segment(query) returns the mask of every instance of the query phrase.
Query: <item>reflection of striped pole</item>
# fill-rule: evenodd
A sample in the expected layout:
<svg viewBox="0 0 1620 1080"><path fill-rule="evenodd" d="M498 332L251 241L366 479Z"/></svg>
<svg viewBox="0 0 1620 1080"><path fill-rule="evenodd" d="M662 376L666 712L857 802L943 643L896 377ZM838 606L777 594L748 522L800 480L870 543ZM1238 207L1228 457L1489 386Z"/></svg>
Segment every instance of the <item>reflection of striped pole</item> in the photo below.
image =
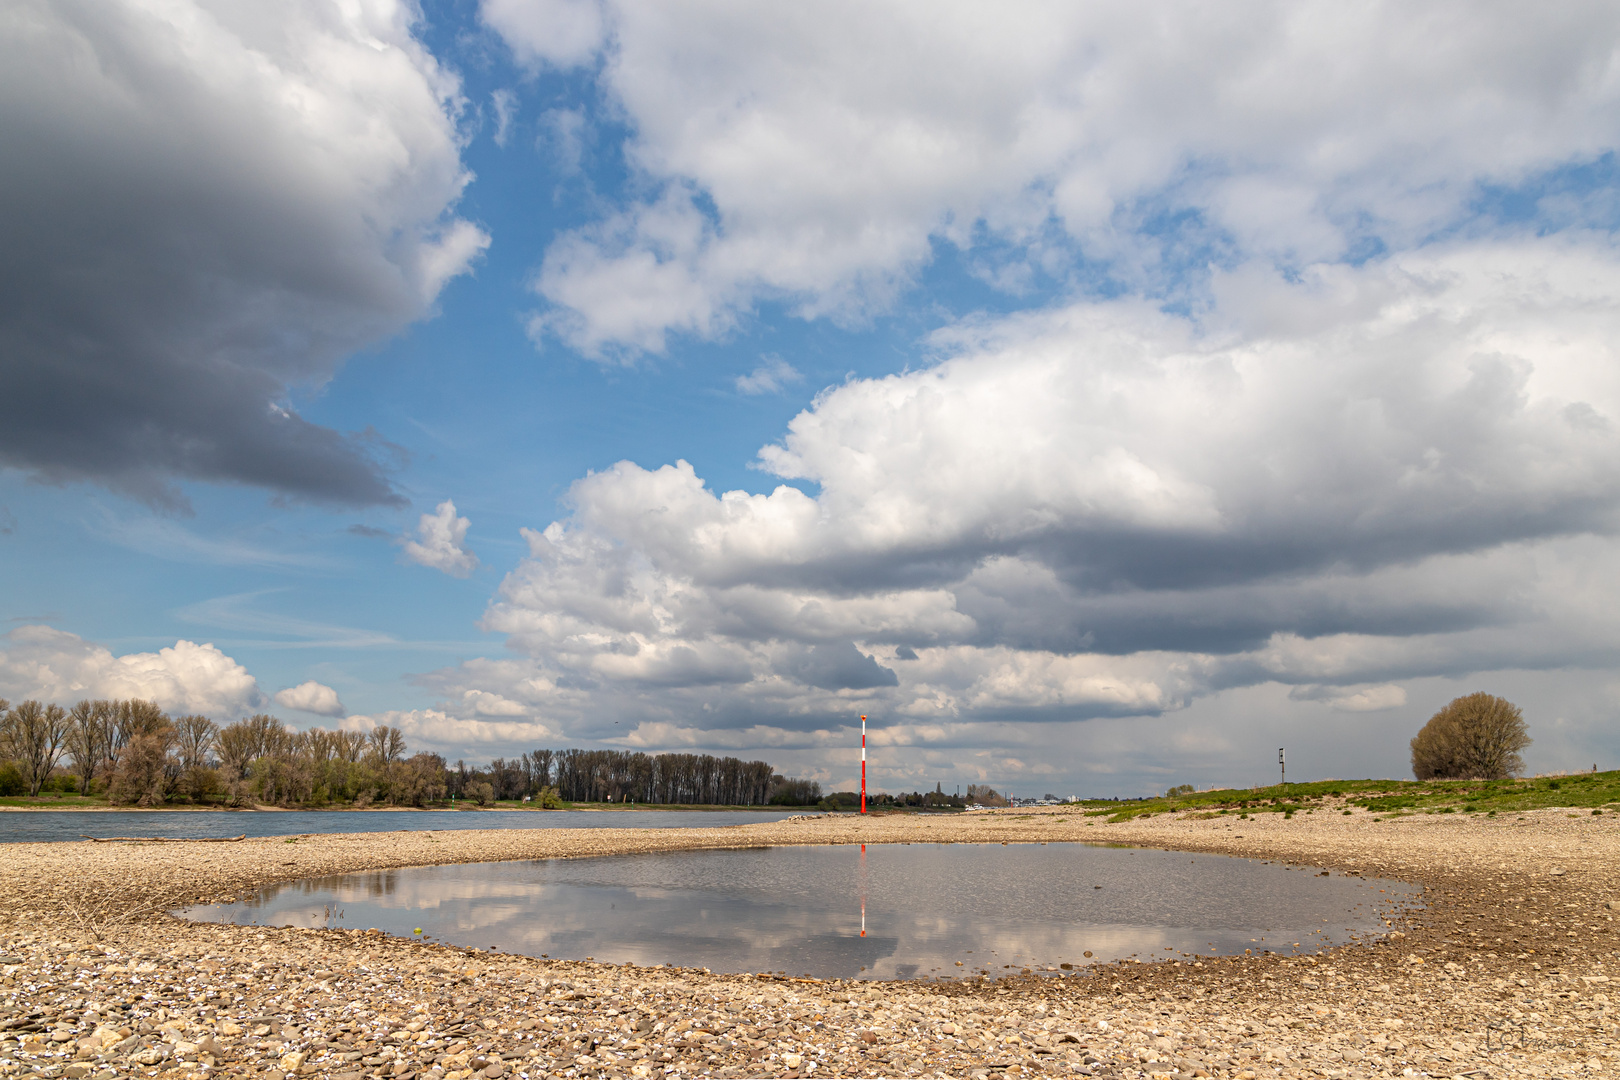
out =
<svg viewBox="0 0 1620 1080"><path fill-rule="evenodd" d="M861 753L861 798L860 811L863 815L866 812L866 715L861 715L862 730Z"/></svg>
<svg viewBox="0 0 1620 1080"><path fill-rule="evenodd" d="M863 939L866 935L866 919L866 874L865 867L866 845L862 842L860 857L861 924L860 935Z"/></svg>

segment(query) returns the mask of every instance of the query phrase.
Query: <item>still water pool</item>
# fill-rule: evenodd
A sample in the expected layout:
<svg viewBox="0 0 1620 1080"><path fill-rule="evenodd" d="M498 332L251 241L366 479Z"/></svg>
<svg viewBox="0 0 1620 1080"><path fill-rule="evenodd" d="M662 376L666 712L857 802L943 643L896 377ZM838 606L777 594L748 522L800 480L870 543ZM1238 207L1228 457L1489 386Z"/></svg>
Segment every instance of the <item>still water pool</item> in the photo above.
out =
<svg viewBox="0 0 1620 1080"><path fill-rule="evenodd" d="M408 868L312 879L272 888L239 903L191 907L179 914L200 921L281 926L375 928L394 934L537 956L842 978L994 977L1030 969L1055 974L1108 960L1269 951L1306 952L1382 931L1384 917L1415 902L1419 887L1388 880L1319 875L1316 869L1245 859L1141 849L1053 843L786 847Z"/></svg>

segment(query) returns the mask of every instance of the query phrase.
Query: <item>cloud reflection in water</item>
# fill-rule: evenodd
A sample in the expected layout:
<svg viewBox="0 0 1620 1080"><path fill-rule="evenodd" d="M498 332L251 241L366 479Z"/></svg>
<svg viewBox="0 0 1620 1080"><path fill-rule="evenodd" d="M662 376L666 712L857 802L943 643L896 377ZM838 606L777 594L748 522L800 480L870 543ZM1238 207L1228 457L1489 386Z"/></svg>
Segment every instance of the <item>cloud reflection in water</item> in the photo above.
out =
<svg viewBox="0 0 1620 1080"><path fill-rule="evenodd" d="M1057 843L1046 845L878 845L862 856L854 846L789 847L409 868L313 879L274 888L242 904L192 907L186 916L211 921L314 927L335 923L410 936L415 926L441 941L551 957L841 977L885 978L1015 971L1025 966L1094 963L1136 955L1241 953L1245 949L1308 950L1378 929L1391 904L1411 902L1417 890L1395 882L1319 876L1313 871L1230 857Z"/></svg>

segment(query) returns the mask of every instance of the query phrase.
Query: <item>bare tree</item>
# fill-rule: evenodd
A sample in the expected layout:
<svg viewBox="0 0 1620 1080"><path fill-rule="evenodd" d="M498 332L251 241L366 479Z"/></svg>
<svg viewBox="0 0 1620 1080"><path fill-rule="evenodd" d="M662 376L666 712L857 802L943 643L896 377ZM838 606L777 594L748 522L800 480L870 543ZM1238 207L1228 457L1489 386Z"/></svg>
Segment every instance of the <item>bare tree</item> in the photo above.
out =
<svg viewBox="0 0 1620 1080"><path fill-rule="evenodd" d="M215 744L230 799L234 802L241 801L247 779L255 761L279 752L290 740L290 734L279 719L266 714L258 714L229 725L216 735Z"/></svg>
<svg viewBox="0 0 1620 1080"><path fill-rule="evenodd" d="M177 736L173 721L152 702L132 698L119 709L119 725L127 739L108 787L108 801L146 806L159 805L165 800L179 774L178 763L169 757Z"/></svg>
<svg viewBox="0 0 1620 1080"><path fill-rule="evenodd" d="M1523 763L1520 752L1531 743L1520 708L1504 699L1482 692L1455 698L1432 717L1410 742L1413 773L1419 780L1458 778L1501 779L1523 771Z"/></svg>
<svg viewBox="0 0 1620 1080"><path fill-rule="evenodd" d="M357 764L364 755L367 742L366 736L358 732L344 731L340 730L333 733L335 754L338 759L350 764Z"/></svg>
<svg viewBox="0 0 1620 1080"><path fill-rule="evenodd" d="M4 748L4 756L16 762L30 796L36 796L63 754L69 723L66 711L56 704L46 705L34 700L26 700L8 711L0 725L0 741Z"/></svg>
<svg viewBox="0 0 1620 1080"><path fill-rule="evenodd" d="M197 801L202 801L217 793L219 780L217 772L212 768L211 754L219 729L209 718L199 715L186 715L175 721L174 746L181 790Z"/></svg>
<svg viewBox="0 0 1620 1080"><path fill-rule="evenodd" d="M117 725L125 745L140 735L155 734L171 727L172 722L155 702L139 699L131 699L117 703Z"/></svg>
<svg viewBox="0 0 1620 1080"><path fill-rule="evenodd" d="M368 737L370 753L386 766L392 764L403 756L406 746L403 734L399 729L385 725L379 725L371 730Z"/></svg>
<svg viewBox="0 0 1620 1080"><path fill-rule="evenodd" d="M114 725L114 704L105 700L80 700L69 713L69 729L66 740L66 751L80 780L80 794L88 794L96 775L106 769L110 753L109 743L112 737Z"/></svg>
<svg viewBox="0 0 1620 1080"><path fill-rule="evenodd" d="M199 715L186 715L174 721L176 731L175 744L182 770L187 771L206 767L219 729L209 718Z"/></svg>

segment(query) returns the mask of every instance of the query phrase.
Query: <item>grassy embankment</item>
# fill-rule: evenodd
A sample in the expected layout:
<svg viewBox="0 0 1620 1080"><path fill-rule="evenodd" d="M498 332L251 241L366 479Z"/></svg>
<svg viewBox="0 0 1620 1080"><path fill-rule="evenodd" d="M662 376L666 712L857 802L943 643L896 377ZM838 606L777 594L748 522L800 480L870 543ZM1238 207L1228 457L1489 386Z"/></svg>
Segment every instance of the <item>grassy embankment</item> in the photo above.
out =
<svg viewBox="0 0 1620 1080"><path fill-rule="evenodd" d="M1247 789L1217 789L1129 801L1085 800L1079 804L1088 816L1104 816L1115 822L1167 812L1194 812L1207 817L1269 813L1353 812L1350 808L1359 807L1384 817L1425 813L1482 813L1488 815L1554 807L1589 810L1593 813L1620 812L1620 770L1517 779L1437 781L1341 780L1283 784Z"/></svg>
<svg viewBox="0 0 1620 1080"><path fill-rule="evenodd" d="M104 794L93 794L86 796L75 793L55 791L42 791L38 797L30 797L25 795L11 796L0 796L0 807L23 807L37 809L49 809L66 810L90 808L104 808L108 806L108 802Z"/></svg>

